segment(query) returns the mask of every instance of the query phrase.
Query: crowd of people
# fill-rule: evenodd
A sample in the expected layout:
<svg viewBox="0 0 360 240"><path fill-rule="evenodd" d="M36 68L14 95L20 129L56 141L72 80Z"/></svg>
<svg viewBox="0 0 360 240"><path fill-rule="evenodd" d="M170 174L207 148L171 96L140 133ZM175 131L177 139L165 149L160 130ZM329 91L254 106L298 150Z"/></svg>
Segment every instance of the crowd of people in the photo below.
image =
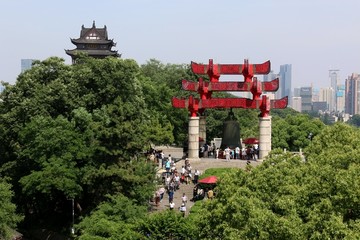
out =
<svg viewBox="0 0 360 240"><path fill-rule="evenodd" d="M259 146L258 144L248 145L245 147L240 148L239 146L238 146L234 148L227 147L224 149L216 148L214 143L214 145L210 147L210 145L204 144L204 146L200 148L200 157L207 157L212 156L216 159L221 159L225 158L228 162L230 159L249 160L257 160L259 157ZM203 154L201 153L204 152Z"/></svg>
<svg viewBox="0 0 360 240"><path fill-rule="evenodd" d="M169 195L168 196L168 205L170 210L173 210L177 207L175 203L174 198L175 193L181 191L181 185L187 185L194 184L194 189L197 190L193 192L193 196L189 201L194 201L199 200L204 198L209 191L208 189L201 189L198 184L199 177L201 173L198 169L193 170L189 160L185 158L184 164L182 164L181 168L177 168L176 163L173 159L170 153L164 164L164 170L165 170L162 174L162 184L157 190L154 195L154 201L157 208L163 200L165 194ZM183 192L181 196L181 205L177 208L185 217L187 206L188 200L188 196ZM210 192L210 197L212 198L214 194L211 194L212 189Z"/></svg>

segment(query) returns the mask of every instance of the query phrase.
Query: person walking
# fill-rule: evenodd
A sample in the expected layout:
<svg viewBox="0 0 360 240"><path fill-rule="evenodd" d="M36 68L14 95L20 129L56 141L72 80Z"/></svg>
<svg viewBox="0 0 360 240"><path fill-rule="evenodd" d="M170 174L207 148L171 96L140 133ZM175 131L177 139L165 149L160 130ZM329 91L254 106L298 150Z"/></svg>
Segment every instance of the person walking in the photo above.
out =
<svg viewBox="0 0 360 240"><path fill-rule="evenodd" d="M240 149L238 145L235 149L235 159L240 159Z"/></svg>
<svg viewBox="0 0 360 240"><path fill-rule="evenodd" d="M225 151L226 161L230 161L230 153L231 151L229 147L228 147L223 151Z"/></svg>
<svg viewBox="0 0 360 240"><path fill-rule="evenodd" d="M186 207L184 203L182 203L180 208L179 209L179 210L182 214L184 218L185 217L186 211Z"/></svg>
<svg viewBox="0 0 360 240"><path fill-rule="evenodd" d="M175 204L172 200L169 205L169 209L172 210L174 209L175 205Z"/></svg>
<svg viewBox="0 0 360 240"><path fill-rule="evenodd" d="M187 197L185 193L183 193L182 199L182 203L186 205L187 201Z"/></svg>

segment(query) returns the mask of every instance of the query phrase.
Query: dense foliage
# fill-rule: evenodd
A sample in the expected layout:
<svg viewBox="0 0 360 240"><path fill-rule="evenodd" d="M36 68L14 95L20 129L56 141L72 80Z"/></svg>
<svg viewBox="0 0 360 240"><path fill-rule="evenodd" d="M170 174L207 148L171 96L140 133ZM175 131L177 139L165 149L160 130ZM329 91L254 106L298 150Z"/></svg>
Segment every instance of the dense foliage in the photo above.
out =
<svg viewBox="0 0 360 240"><path fill-rule="evenodd" d="M10 239L13 235L13 230L16 226L22 219L22 217L16 213L16 205L11 202L13 196L13 192L11 190L11 185L7 183L4 179L0 178L0 233L0 239Z"/></svg>
<svg viewBox="0 0 360 240"><path fill-rule="evenodd" d="M75 219L78 239L205 239L274 238L287 238L294 239L317 238L323 234L329 238L352 237L358 228L358 165L358 131L340 124L325 128L321 121L287 110L272 111L273 119L272 147L297 151L310 145L306 151L307 163L298 157L274 151L262 166L248 171L230 171L222 177L217 190L219 194L214 201L206 202L187 218L172 212L148 213L148 200L152 195L156 185L155 166L145 161L143 152L154 145L175 143L181 145L187 138L188 111L184 109L174 109L171 105L171 97L186 97L191 93L181 90L181 79L196 80L197 78L186 65L163 64L153 59L141 66L132 60L108 58L100 60L82 57L76 65L66 65L63 60L55 57L34 64L33 68L19 75L15 85L6 85L5 91L1 93L0 112L0 178L8 181L0 181L0 235L8 237L11 231L22 218L16 213L15 208L25 217L20 226L24 229L40 227L68 233L71 222L71 202L75 202ZM243 138L258 136L258 110L234 109L235 118L239 121ZM223 120L228 116L228 110L212 109L206 111L207 139L221 137ZM225 93L214 93L214 96L231 96ZM339 149L346 151L344 155Z"/></svg>
<svg viewBox="0 0 360 240"><path fill-rule="evenodd" d="M217 189L219 193L216 200L204 203L202 211L196 211L201 216L196 223L201 229L199 239L353 239L359 239L359 203L358 199L360 195L358 188L360 179L359 171L360 163L360 156L356 146L359 146L360 131L343 124L328 127L314 139L307 150L307 156L306 161L299 156L279 151L273 151L267 160L260 166L247 172L242 170L222 178Z"/></svg>
<svg viewBox="0 0 360 240"><path fill-rule="evenodd" d="M312 119L309 115L296 113L295 110L292 115L291 113L284 115L273 115L272 136L272 147L277 148L286 149L292 151L298 151L304 148L309 145L313 138L320 133L325 126L321 120L317 119Z"/></svg>
<svg viewBox="0 0 360 240"><path fill-rule="evenodd" d="M170 211L140 216L138 222L121 231L134 231L140 235L133 234L134 239L150 238L155 237L165 239L358 239L360 226L359 198L360 194L358 187L360 183L360 153L355 146L359 146L360 131L344 124L336 124L326 128L314 138L310 145L306 150L306 158L287 152L276 150L272 152L262 165L246 170L233 170L221 175L216 191L217 195L214 200L201 202L185 221L176 218L177 214ZM343 152L336 151L340 148L348 151L342 156ZM98 239L111 239L106 237L101 237L97 234ZM120 226L125 226L123 221ZM88 225L89 229L93 226Z"/></svg>
<svg viewBox="0 0 360 240"><path fill-rule="evenodd" d="M1 175L7 176L14 187L16 204L21 211L25 213L25 227L29 222L33 227L37 223L46 225L67 227L71 222L71 199L75 199L78 215L89 212L101 202L105 200L107 194L113 195L120 193L139 204L145 204L152 193L155 183L155 167L145 162L143 153L152 143L161 144L173 142L172 124L157 112L152 110L145 98L144 87L141 80L146 79L135 61L110 58L99 60L88 58L81 59L80 64L66 65L62 59L50 58L42 62L36 62L31 69L19 75L15 85L6 85L6 89L1 95L2 101L0 107Z"/></svg>

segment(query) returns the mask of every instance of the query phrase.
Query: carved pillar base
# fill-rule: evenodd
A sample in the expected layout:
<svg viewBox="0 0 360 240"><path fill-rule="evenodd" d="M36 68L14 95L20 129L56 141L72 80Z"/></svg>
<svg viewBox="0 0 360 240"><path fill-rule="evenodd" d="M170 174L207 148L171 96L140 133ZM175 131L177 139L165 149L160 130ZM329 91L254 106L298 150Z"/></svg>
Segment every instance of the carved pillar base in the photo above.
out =
<svg viewBox="0 0 360 240"><path fill-rule="evenodd" d="M199 117L189 117L189 122L188 137L189 135L188 144L188 156L189 160L200 160L199 155Z"/></svg>
<svg viewBox="0 0 360 240"><path fill-rule="evenodd" d="M259 117L259 127L260 137L259 142L260 140L259 149L260 149L259 154L259 159L262 160L268 155L271 150L271 116L266 116L268 117Z"/></svg>

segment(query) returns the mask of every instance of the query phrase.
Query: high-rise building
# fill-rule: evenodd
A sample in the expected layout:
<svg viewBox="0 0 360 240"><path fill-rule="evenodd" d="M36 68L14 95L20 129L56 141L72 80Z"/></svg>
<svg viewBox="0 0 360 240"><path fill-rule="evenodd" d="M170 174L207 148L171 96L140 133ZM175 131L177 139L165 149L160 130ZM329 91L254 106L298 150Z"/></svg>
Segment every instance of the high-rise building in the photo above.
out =
<svg viewBox="0 0 360 240"><path fill-rule="evenodd" d="M314 88L313 86L312 97L312 102L319 102L319 89L318 88Z"/></svg>
<svg viewBox="0 0 360 240"><path fill-rule="evenodd" d="M337 112L344 112L345 110L345 85L341 84L337 86L336 99Z"/></svg>
<svg viewBox="0 0 360 240"><path fill-rule="evenodd" d="M307 112L312 111L312 87L301 87L300 92L301 102L301 106L302 112Z"/></svg>
<svg viewBox="0 0 360 240"><path fill-rule="evenodd" d="M21 72L24 72L26 70L31 69L32 65L35 60L36 59L21 59Z"/></svg>
<svg viewBox="0 0 360 240"><path fill-rule="evenodd" d="M291 85L292 77L292 65L290 64L283 64L285 65L280 65L279 80L280 84L278 85L280 86L278 91L279 95L276 97L281 98L288 96L291 102L292 98Z"/></svg>
<svg viewBox="0 0 360 240"><path fill-rule="evenodd" d="M335 112L338 111L337 106L337 96L338 86L340 83L340 81L339 70L335 69L331 69L333 70L329 70L329 76L331 84L332 89L334 90L333 97L333 101L331 101L335 104L331 107L333 108L328 110L333 111Z"/></svg>
<svg viewBox="0 0 360 240"><path fill-rule="evenodd" d="M345 113L352 115L356 114L360 114L360 75L356 73L354 73L346 79L345 84Z"/></svg>
<svg viewBox="0 0 360 240"><path fill-rule="evenodd" d="M301 105L302 107L301 98L302 97L293 97L292 99L292 103L291 107L295 110L299 112L303 111L302 110Z"/></svg>
<svg viewBox="0 0 360 240"><path fill-rule="evenodd" d="M280 70L279 74L275 74L272 70L269 74L263 76L264 81L270 81L274 79L279 78L279 88L275 95L276 98L279 99L288 96L289 101L291 106L292 97L291 84L291 68L292 68L291 64L285 64L280 66Z"/></svg>
<svg viewBox="0 0 360 240"><path fill-rule="evenodd" d="M293 92L294 95L292 96L296 97L300 97L300 90L302 89L298 88L294 88L294 94Z"/></svg>
<svg viewBox="0 0 360 240"><path fill-rule="evenodd" d="M327 88L321 88L319 94L319 101L324 102L326 102L327 106L326 110L331 111L334 109L334 97L333 99L334 93L334 89L331 87Z"/></svg>

